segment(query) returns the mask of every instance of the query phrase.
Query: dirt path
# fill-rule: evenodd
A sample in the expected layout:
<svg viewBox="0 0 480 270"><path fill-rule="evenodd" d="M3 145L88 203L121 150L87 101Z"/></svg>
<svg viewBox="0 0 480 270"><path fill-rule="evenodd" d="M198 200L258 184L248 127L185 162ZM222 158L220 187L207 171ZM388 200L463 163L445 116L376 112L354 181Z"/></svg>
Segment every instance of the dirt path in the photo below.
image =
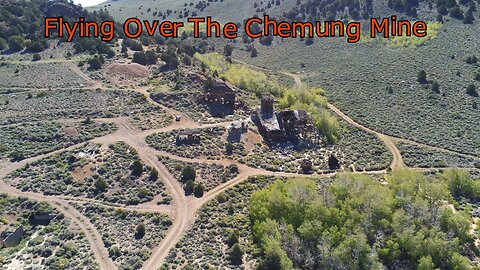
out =
<svg viewBox="0 0 480 270"><path fill-rule="evenodd" d="M374 135L381 140L391 153L393 158L390 167L392 169L394 169L406 167L404 163L402 158L401 153L397 147L392 137L382 134L364 126L356 122L342 112L332 104L328 103L328 108L335 113L345 121L350 124L367 132Z"/></svg>
<svg viewBox="0 0 480 270"><path fill-rule="evenodd" d="M60 58L52 59L42 59L38 61L31 61L27 60L21 61L1 61L8 64L30 65L34 65L52 63L75 63L84 60L86 60L86 58L82 57L75 57L77 58L65 59L58 59Z"/></svg>
<svg viewBox="0 0 480 270"><path fill-rule="evenodd" d="M394 157L391 165L392 169L397 168L406 167L402 159L401 154L399 150L396 145L396 142L403 142L411 144L418 146L427 148L441 152L452 154L474 159L479 160L479 157L455 151L418 142L407 139L402 138L383 134L364 126L356 122L332 104L328 102L328 108L334 112L344 120L349 123L369 133L376 135L379 139L383 141ZM298 86L302 84L301 78L297 74L286 72L281 72L284 74L291 77Z"/></svg>
<svg viewBox="0 0 480 270"><path fill-rule="evenodd" d="M128 211L143 213L156 213L167 214L169 215L173 213L173 207L170 205L158 205L142 204L125 206L120 204L116 204L108 203L94 199L88 198L77 197L65 196L53 196L66 202L73 203L81 205L88 204L93 204L100 207L110 208L123 210Z"/></svg>
<svg viewBox="0 0 480 270"><path fill-rule="evenodd" d="M109 253L105 247L101 236L95 227L90 221L89 219L80 213L75 209L66 203L61 201L55 201L53 205L58 205L57 209L63 213L79 226L85 234L85 238L86 237L96 257L101 269L117 269L113 262L109 257Z"/></svg>
<svg viewBox="0 0 480 270"><path fill-rule="evenodd" d="M81 204L90 203L132 211L145 212L155 212L169 214L173 222L165 237L152 251L152 256L144 263L142 270L158 269L162 264L170 251L175 245L191 227L195 220L196 211L219 194L255 175L266 175L282 177L332 177L338 173L306 175L302 174L275 172L250 167L233 160L224 159L218 160L209 160L198 158L193 159L180 157L164 152L156 150L146 144L145 139L148 135L160 132L167 132L180 128L199 128L230 125L232 121L202 125L190 119L188 115L157 103L150 96L148 86L131 89L144 95L151 104L158 106L169 114L173 120L169 126L163 128L144 131L137 130L130 124L128 119L123 117L97 120L116 124L118 128L114 133L91 140L89 141L106 145L120 141L125 142L137 151L139 157L146 165L156 169L166 188L173 200L172 204L167 206L155 204L156 198L151 202L135 206L126 206L105 203L97 200L64 196L46 196L36 193L22 192L7 185L1 180L9 173L24 166L24 165L63 151L71 150L85 144L82 143L63 149L15 163L8 163L0 165L0 190L4 193L16 196L23 196L38 200L49 202L77 224L85 234L91 246L96 259L99 263L101 269L116 269L106 249L99 233L86 217L72 207L69 202ZM170 174L168 170L158 159L159 154L182 161L225 165L236 164L240 170L238 176L218 186L207 192L200 198L185 195L182 185ZM401 154L396 146L395 141L409 141L379 133L354 121L333 105L329 103L327 107L348 123L376 136L382 141L393 155L392 169L405 167ZM88 89L104 88L100 82L93 81L76 66L72 65L73 70L93 85ZM281 72L290 77L299 85L303 84L300 77L293 73ZM386 170L365 172L353 172L360 174L366 173L375 174L385 174ZM177 115L181 116L181 120L177 122L173 118ZM270 72L272 71L246 64L252 67Z"/></svg>
<svg viewBox="0 0 480 270"><path fill-rule="evenodd" d="M36 193L22 192L6 185L2 182L0 182L1 192L11 196L24 197L38 201L47 202L68 218L80 228L83 232L92 249L92 252L101 269L109 270L116 268L111 259L109 258L107 249L104 246L101 236L93 224L91 224L89 220L72 207L58 198L46 196Z"/></svg>
<svg viewBox="0 0 480 270"><path fill-rule="evenodd" d="M80 69L75 63L72 62L68 65L71 70L72 71L83 79L88 83L90 84L92 88L104 88L102 82L93 80L83 72Z"/></svg>
<svg viewBox="0 0 480 270"><path fill-rule="evenodd" d="M118 126L118 130L113 134L94 139L93 143L110 144L118 141L122 141L126 143L136 150L139 157L146 165L155 168L159 173L159 178L163 180L168 193L172 196L173 202L170 210L173 222L164 239L152 251L152 255L144 264L143 269L156 269L160 266L170 250L178 241L183 234L193 222L195 217L195 209L191 198L186 197L182 186L168 171L163 164L159 162L157 156L158 154L156 150L148 146L145 142L145 138L149 133L143 132L136 129L129 124L127 119L118 118L112 121ZM174 123L166 128L160 130L166 132L178 128L178 123ZM145 206L148 209L155 209L158 211L159 207L151 204Z"/></svg>
<svg viewBox="0 0 480 270"><path fill-rule="evenodd" d="M103 269L116 269L112 261L108 256L108 252L104 246L99 233L91 223L82 215L80 213L58 198L47 196L41 194L29 192L23 192L7 185L3 180L8 174L29 164L47 157L64 151L68 151L79 147L84 144L82 143L75 145L46 154L23 160L21 162L11 163L0 170L0 192L13 196L20 196L39 201L47 202L56 208L60 212L69 218L82 229L92 249L94 255L102 270Z"/></svg>
<svg viewBox="0 0 480 270"><path fill-rule="evenodd" d="M391 153L393 158L390 167L392 169L394 169L406 167L404 163L400 152L396 145L394 140L389 136L382 134L360 124L356 122L341 111L332 104L331 103L327 103L328 108L336 114L345 121L350 124L367 132L376 136L380 140L381 140ZM286 72L281 72L281 73L291 77L295 82L296 85L302 85L302 82L300 78L297 74Z"/></svg>

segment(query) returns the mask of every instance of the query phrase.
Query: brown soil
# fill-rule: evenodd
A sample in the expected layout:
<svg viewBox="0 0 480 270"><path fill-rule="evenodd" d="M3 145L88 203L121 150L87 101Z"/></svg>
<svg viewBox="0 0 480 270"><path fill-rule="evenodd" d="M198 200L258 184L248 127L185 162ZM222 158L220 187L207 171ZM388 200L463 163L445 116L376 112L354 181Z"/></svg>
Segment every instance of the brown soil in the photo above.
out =
<svg viewBox="0 0 480 270"><path fill-rule="evenodd" d="M63 129L64 135L68 137L73 137L78 135L78 132L75 127L67 127Z"/></svg>
<svg viewBox="0 0 480 270"><path fill-rule="evenodd" d="M147 67L144 66L136 63L125 64L123 63L113 63L107 67L106 70L107 75L129 79L140 78L145 78L149 76L150 72Z"/></svg>
<svg viewBox="0 0 480 270"><path fill-rule="evenodd" d="M73 171L71 172L71 176L72 176L74 180L81 180L93 175L94 169L96 165L92 163L90 164L88 164L82 167L78 167Z"/></svg>
<svg viewBox="0 0 480 270"><path fill-rule="evenodd" d="M255 145L255 144L264 142L262 136L250 130L248 130L248 132L243 135L241 140L244 144L246 152L249 153L251 152Z"/></svg>

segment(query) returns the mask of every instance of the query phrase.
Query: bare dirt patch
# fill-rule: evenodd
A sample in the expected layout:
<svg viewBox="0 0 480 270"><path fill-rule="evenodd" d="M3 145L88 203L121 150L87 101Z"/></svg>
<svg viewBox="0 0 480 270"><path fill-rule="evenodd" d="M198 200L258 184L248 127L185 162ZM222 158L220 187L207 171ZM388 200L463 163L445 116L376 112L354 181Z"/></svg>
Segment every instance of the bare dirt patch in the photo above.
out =
<svg viewBox="0 0 480 270"><path fill-rule="evenodd" d="M75 170L71 172L71 175L74 180L82 180L93 175L94 171L95 167L96 169L96 164L91 163L81 167L79 167L75 168Z"/></svg>
<svg viewBox="0 0 480 270"><path fill-rule="evenodd" d="M148 68L142 65L135 63L111 63L106 69L105 74L108 79L113 83L123 85L132 84L136 84L137 82L146 78L151 74Z"/></svg>
<svg viewBox="0 0 480 270"><path fill-rule="evenodd" d="M67 137L73 137L78 136L79 133L78 132L76 128L74 127L67 127L63 129L64 135Z"/></svg>

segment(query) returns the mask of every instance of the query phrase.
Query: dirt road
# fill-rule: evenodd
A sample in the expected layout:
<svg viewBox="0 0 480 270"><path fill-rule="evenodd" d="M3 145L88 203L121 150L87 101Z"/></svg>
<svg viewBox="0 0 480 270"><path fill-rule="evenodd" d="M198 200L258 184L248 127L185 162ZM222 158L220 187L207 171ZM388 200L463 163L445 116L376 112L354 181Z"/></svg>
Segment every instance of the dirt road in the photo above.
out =
<svg viewBox="0 0 480 270"><path fill-rule="evenodd" d="M72 207L63 201L61 199L36 193L26 192L20 191L5 184L3 180L0 180L0 191L11 196L24 197L38 201L47 202L68 218L80 228L83 232L92 249L93 254L101 269L110 270L116 268L112 261L109 257L100 235L94 226L89 221L89 220ZM0 173L0 179L2 179L11 172L24 166L27 164L48 156L55 153L54 151L53 153L32 158L16 163L14 163L2 169ZM72 149L81 145L71 146ZM60 152L60 150L55 152Z"/></svg>
<svg viewBox="0 0 480 270"><path fill-rule="evenodd" d="M328 103L328 108L335 113L345 121L350 124L367 132L374 135L384 143L384 144L391 153L393 158L390 167L392 169L394 169L406 167L404 163L402 158L401 153L397 147L394 140L389 136L382 134L364 126L356 122L342 112L332 104Z"/></svg>
<svg viewBox="0 0 480 270"><path fill-rule="evenodd" d="M148 166L156 169L173 201L171 205L167 206L157 205L152 202L136 206L106 205L131 211L146 212L156 212L169 214L173 222L165 237L152 251L152 256L143 264L143 269L158 269L162 264L170 251L175 245L191 227L195 220L196 211L219 194L254 175L269 175L281 177L330 177L336 175L336 173L309 175L273 172L261 169L253 168L233 160L224 159L218 160L192 159L180 157L164 152L156 150L146 144L145 139L148 135L160 132L167 132L180 128L196 128L201 127L228 126L231 121L216 124L200 125L183 113L159 104L152 100L147 87L140 87L133 90L143 94L149 102L158 106L169 114L172 119L177 115L181 115L181 122L172 121L167 127L145 131L141 131L131 126L127 118L98 119L101 121L115 123L118 127L116 132L89 141L106 145L120 141L125 142L136 150L140 159ZM110 258L108 258L108 252L104 245L99 233L86 217L70 206L68 202L74 202L79 204L90 203L105 205L104 203L91 199L78 198L66 196L46 196L36 193L22 192L7 185L1 180L8 174L30 163L60 152L71 150L82 145L82 143L47 154L25 160L21 162L0 164L0 192L16 196L24 196L36 200L49 202L81 228L90 244L101 269L117 269ZM182 185L171 175L167 169L158 159L159 154L178 160L187 162L212 163L225 165L236 164L240 170L238 176L222 184L207 192L200 198L185 195ZM394 142L401 141L411 142L410 141L386 135L375 131L356 122L337 108L332 104L328 104L328 108L348 123L378 137L386 146L393 156L393 160L390 167L393 169L405 167L401 154ZM290 77L299 85L303 84L300 77L293 73L281 72ZM87 76L88 81L93 83L91 89L99 88L105 89L100 82L93 81ZM384 170L367 173L380 174L386 174ZM74 71L86 76L78 68L72 67Z"/></svg>
<svg viewBox="0 0 480 270"><path fill-rule="evenodd" d="M393 158L390 167L392 169L394 169L406 167L404 163L400 152L396 145L394 140L388 136L375 131L356 122L341 111L332 104L331 103L327 103L328 108L336 114L342 119L348 123L371 134L375 135L379 139L380 139L391 153ZM286 72L282 72L282 74L289 76L294 80L296 85L302 85L302 82L300 78L297 74Z"/></svg>

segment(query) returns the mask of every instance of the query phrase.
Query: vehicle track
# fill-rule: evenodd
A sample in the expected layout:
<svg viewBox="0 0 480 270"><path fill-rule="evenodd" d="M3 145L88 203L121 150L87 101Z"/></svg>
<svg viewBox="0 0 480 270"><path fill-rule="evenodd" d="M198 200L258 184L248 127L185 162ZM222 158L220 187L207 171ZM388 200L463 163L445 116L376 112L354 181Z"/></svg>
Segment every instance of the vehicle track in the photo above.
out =
<svg viewBox="0 0 480 270"><path fill-rule="evenodd" d="M110 270L116 268L112 261L108 256L108 252L104 246L100 235L94 226L84 216L60 199L52 196L45 196L39 193L23 192L7 185L3 180L4 177L10 173L24 166L28 163L30 163L60 152L73 149L82 145L81 143L76 145L32 158L26 159L20 162L10 164L0 170L0 191L11 196L24 197L35 200L46 202L55 207L60 212L77 224L84 233L91 247L96 260L98 262L101 269Z"/></svg>
<svg viewBox="0 0 480 270"><path fill-rule="evenodd" d="M407 139L380 133L362 125L356 122L332 104L328 102L328 107L343 119L351 124L368 132L375 135L384 142L387 147L392 153L394 159L391 165L392 168L406 167L401 158L401 153L397 147L395 143L399 141L412 144L418 146L423 147L442 152L457 155L468 158L472 158L476 160L480 160L480 157L456 151L451 150L422 143ZM296 74L283 71L278 72L292 78L297 86L303 84L300 77ZM242 61L237 59L233 59L233 61L250 67L259 70L269 72L276 72L276 71L261 67L256 66Z"/></svg>
<svg viewBox="0 0 480 270"><path fill-rule="evenodd" d="M170 213L173 222L162 241L152 250L152 255L144 264L142 269L159 269L169 252L193 224L195 220L196 211L219 194L254 175L268 175L282 177L332 177L338 173L308 175L292 173L273 172L261 169L253 168L235 161L225 159L219 160L191 159L179 157L171 154L156 150L146 144L145 138L149 135L159 132L167 132L180 128L192 128L222 126L230 125L231 121L221 123L202 125L193 121L185 114L157 103L151 97L146 87L132 89L144 95L150 103L160 107L168 113L172 118L177 115L181 115L181 122L174 121L167 127L152 130L140 131L131 126L126 118L101 119L101 121L115 123L118 127L117 132L90 140L90 142L100 143L105 145L121 141L125 142L136 150L140 158L146 165L157 169L159 176L164 182L168 193L172 196L173 202L171 206L160 206L150 203L139 205L134 207L112 206L132 211ZM24 166L24 165L63 151L70 150L85 144L81 143L66 148L25 160L21 162L5 164L0 169L0 192L16 196L23 196L38 200L49 202L80 226L91 246L96 259L99 263L101 269L116 269L104 246L99 233L86 217L67 204L73 202L81 204L88 202L103 205L103 203L94 200L64 196L46 196L36 193L22 192L6 185L2 179L9 173ZM200 198L195 198L191 196L185 196L183 188L179 182L171 175L167 169L158 159L158 155L164 155L174 159L189 162L214 163L227 165L232 164L237 164L239 168L239 175L207 192ZM396 141L413 142L400 138L392 137L375 131L356 122L341 111L332 104L328 104L328 108L348 123L377 136L386 146L393 155L393 160L391 164L392 169L405 167L401 154L395 144ZM285 72L280 72L294 79L296 84L301 85L302 81L298 75ZM91 80L87 75L88 81L92 81L94 86L88 89L96 89L95 86L105 90L101 83ZM355 172L359 174L369 173L374 174L385 174L386 170L379 171ZM252 67L270 72L272 71L246 64ZM412 142L420 146L432 147L427 145ZM72 68L85 76L78 68Z"/></svg>
<svg viewBox="0 0 480 270"><path fill-rule="evenodd" d="M396 145L396 142L403 142L411 144L418 146L423 147L442 152L461 156L478 160L480 159L479 157L455 151L418 142L407 139L402 138L383 134L367 127L355 121L340 110L331 103L327 103L328 108L348 123L369 133L374 134L378 138L383 141L386 146L393 155L393 159L390 167L393 169L398 168L407 167L404 163L402 158L401 153ZM301 78L296 74L291 73L287 72L280 72L286 75L291 77L297 85L302 85Z"/></svg>

